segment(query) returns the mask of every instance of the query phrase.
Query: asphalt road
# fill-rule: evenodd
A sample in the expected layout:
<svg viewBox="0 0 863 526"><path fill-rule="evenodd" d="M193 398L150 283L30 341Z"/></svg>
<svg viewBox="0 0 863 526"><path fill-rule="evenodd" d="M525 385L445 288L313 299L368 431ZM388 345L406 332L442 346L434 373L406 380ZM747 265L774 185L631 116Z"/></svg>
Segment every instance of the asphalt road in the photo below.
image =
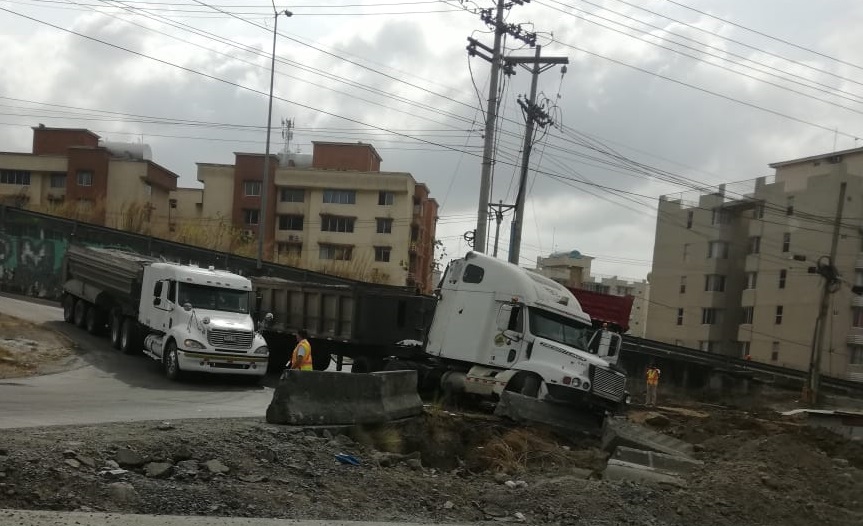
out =
<svg viewBox="0 0 863 526"><path fill-rule="evenodd" d="M263 417L272 396L272 388L249 384L246 379L202 374L178 384L165 379L158 363L143 356L128 356L113 350L107 339L94 337L79 329L62 321L62 310L56 306L24 301L0 296L0 312L44 325L65 335L78 345L80 367L63 373L20 379L0 380L0 428L10 428L129 421L232 417Z"/></svg>

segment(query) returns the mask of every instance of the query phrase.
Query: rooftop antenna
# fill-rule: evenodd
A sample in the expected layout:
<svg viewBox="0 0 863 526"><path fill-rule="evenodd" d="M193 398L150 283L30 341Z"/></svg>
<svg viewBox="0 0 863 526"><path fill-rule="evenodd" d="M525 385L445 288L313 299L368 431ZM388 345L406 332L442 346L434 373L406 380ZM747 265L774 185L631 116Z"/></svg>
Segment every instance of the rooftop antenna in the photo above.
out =
<svg viewBox="0 0 863 526"><path fill-rule="evenodd" d="M295 126L294 119L287 119L281 118L281 126L282 128L281 135L284 141L283 154L286 158L290 151L290 144L293 139L293 130Z"/></svg>

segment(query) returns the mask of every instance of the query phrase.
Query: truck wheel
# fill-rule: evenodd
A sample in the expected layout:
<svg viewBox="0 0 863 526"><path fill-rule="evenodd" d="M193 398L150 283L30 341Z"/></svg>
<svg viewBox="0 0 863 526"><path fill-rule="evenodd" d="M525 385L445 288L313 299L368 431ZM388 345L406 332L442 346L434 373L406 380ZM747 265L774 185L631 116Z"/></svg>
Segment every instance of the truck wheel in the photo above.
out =
<svg viewBox="0 0 863 526"><path fill-rule="evenodd" d="M384 366L383 360L379 359L364 357L358 357L353 359L353 363L351 367L351 373L369 373L383 370Z"/></svg>
<svg viewBox="0 0 863 526"><path fill-rule="evenodd" d="M123 319L120 337L120 348L123 353L128 354L136 354L142 349L138 342L137 328L135 326L135 321L128 317Z"/></svg>
<svg viewBox="0 0 863 526"><path fill-rule="evenodd" d="M179 364L177 348L175 342L169 341L166 345L166 347L163 353L163 364L166 376L169 380L176 381L180 380L182 375Z"/></svg>
<svg viewBox="0 0 863 526"><path fill-rule="evenodd" d="M70 323L74 323L75 297L67 294L63 299L63 318L65 322Z"/></svg>
<svg viewBox="0 0 863 526"><path fill-rule="evenodd" d="M110 339L112 347L116 349L121 349L121 334L122 330L123 318L121 315L115 313L111 315L110 326Z"/></svg>
<svg viewBox="0 0 863 526"><path fill-rule="evenodd" d="M532 376L527 376L524 380L521 390L520 394L526 396L535 398L539 395L540 381L538 377Z"/></svg>
<svg viewBox="0 0 863 526"><path fill-rule="evenodd" d="M87 314L89 307L86 301L82 299L77 299L75 305L73 318L74 324L80 328L85 328L86 324Z"/></svg>
<svg viewBox="0 0 863 526"><path fill-rule="evenodd" d="M101 311L97 306L92 306L87 309L85 320L85 328L90 334L97 335L101 334L104 327L104 319Z"/></svg>

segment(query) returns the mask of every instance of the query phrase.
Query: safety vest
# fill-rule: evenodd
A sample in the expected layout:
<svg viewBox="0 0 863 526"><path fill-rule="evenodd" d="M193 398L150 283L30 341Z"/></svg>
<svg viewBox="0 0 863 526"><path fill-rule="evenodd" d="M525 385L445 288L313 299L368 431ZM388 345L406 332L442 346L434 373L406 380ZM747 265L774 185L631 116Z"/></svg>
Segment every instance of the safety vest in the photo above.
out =
<svg viewBox="0 0 863 526"><path fill-rule="evenodd" d="M312 351L310 343L305 338L297 344L292 353L291 366L292 370L298 370L309 371L313 370ZM305 355L302 357L298 357L298 352L300 348L306 349Z"/></svg>
<svg viewBox="0 0 863 526"><path fill-rule="evenodd" d="M660 374L660 370L653 368L647 370L647 385L658 385Z"/></svg>

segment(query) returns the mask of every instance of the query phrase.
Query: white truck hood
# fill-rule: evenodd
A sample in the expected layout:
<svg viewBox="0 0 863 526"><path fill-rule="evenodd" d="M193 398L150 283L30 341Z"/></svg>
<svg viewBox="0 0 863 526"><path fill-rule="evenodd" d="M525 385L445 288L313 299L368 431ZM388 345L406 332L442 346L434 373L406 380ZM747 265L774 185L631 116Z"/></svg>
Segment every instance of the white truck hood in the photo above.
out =
<svg viewBox="0 0 863 526"><path fill-rule="evenodd" d="M535 349L539 347L549 351L558 352L569 357L583 362L589 364L604 368L608 368L611 364L602 358L586 351L579 351L574 348L567 345L543 338L536 337L533 344Z"/></svg>
<svg viewBox="0 0 863 526"><path fill-rule="evenodd" d="M208 327L218 329L240 330L253 331L254 325L250 315L248 314L214 310L200 309L194 309L198 320L202 322L204 318L209 318L210 322Z"/></svg>

